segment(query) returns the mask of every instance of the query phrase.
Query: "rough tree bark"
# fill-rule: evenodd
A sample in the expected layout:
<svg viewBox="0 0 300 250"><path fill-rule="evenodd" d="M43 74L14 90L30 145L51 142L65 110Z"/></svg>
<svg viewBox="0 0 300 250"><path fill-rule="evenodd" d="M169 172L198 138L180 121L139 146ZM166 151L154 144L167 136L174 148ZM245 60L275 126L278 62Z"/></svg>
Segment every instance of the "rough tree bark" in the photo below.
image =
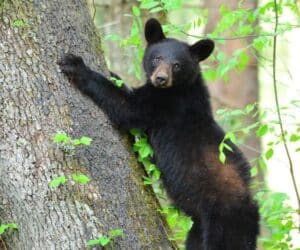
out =
<svg viewBox="0 0 300 250"><path fill-rule="evenodd" d="M150 190L143 185L141 178L143 172L131 154L127 152L126 140L115 131L99 108L73 88L59 71L56 62L62 53L69 51L85 57L87 64L104 71L105 67L101 53L100 40L96 33L83 0L16 0L0 0L0 145L0 223L14 222L18 224L19 230L5 235L0 242L6 242L1 247L9 249L85 249L87 241L116 228L123 229L125 236L117 239L113 242L113 249L171 249L173 245L168 241L165 224L157 211L157 203ZM76 137L86 135L94 139L91 146L77 150L74 157L68 156L52 144L51 138L60 129ZM92 179L88 185L75 184L71 180L55 189L49 188L48 184L53 178L63 175L68 177L75 172L85 173Z"/></svg>

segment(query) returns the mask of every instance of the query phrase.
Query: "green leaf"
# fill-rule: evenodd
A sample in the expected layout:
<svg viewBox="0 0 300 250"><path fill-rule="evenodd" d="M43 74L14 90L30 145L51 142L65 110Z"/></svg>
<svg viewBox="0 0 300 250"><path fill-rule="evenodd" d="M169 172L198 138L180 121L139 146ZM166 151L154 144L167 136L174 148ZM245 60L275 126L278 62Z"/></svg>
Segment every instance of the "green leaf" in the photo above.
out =
<svg viewBox="0 0 300 250"><path fill-rule="evenodd" d="M217 75L216 71L214 69L208 68L210 69L203 70L203 76L206 80L210 81L214 81L216 79Z"/></svg>
<svg viewBox="0 0 300 250"><path fill-rule="evenodd" d="M5 225L9 226L7 227L13 229L18 229L18 227L16 223L10 223Z"/></svg>
<svg viewBox="0 0 300 250"><path fill-rule="evenodd" d="M226 157L225 153L224 152L220 152L219 157L220 162L223 164L225 163Z"/></svg>
<svg viewBox="0 0 300 250"><path fill-rule="evenodd" d="M269 160L273 155L273 149L271 148L269 148L265 154L266 159Z"/></svg>
<svg viewBox="0 0 300 250"><path fill-rule="evenodd" d="M83 174L78 174L74 173L72 174L72 178L75 182L79 182L81 184L87 184L89 181L90 183L90 181L89 177Z"/></svg>
<svg viewBox="0 0 300 250"><path fill-rule="evenodd" d="M4 233L7 229L18 229L18 228L17 224L13 223L8 223L10 224L0 224L0 235Z"/></svg>
<svg viewBox="0 0 300 250"><path fill-rule="evenodd" d="M267 171L267 165L264 159L265 158L260 157L258 161L259 161L259 162L260 167L265 174Z"/></svg>
<svg viewBox="0 0 300 250"><path fill-rule="evenodd" d="M24 21L20 20L15 20L12 25L14 27L22 27L26 25Z"/></svg>
<svg viewBox="0 0 300 250"><path fill-rule="evenodd" d="M161 173L159 169L156 169L153 173L153 177L157 180L159 180L161 175Z"/></svg>
<svg viewBox="0 0 300 250"><path fill-rule="evenodd" d="M292 142L296 142L296 141L300 140L300 136L295 134L292 134L290 138L291 143Z"/></svg>
<svg viewBox="0 0 300 250"><path fill-rule="evenodd" d="M139 17L141 13L140 14L140 9L138 7L134 6L132 6L132 11L134 15L134 16Z"/></svg>
<svg viewBox="0 0 300 250"><path fill-rule="evenodd" d="M119 88L123 86L124 85L124 81L121 79L120 79L113 77L108 78L115 84L115 86L119 87Z"/></svg>
<svg viewBox="0 0 300 250"><path fill-rule="evenodd" d="M147 171L152 172L159 170L158 169L155 164L149 163L151 164L147 167Z"/></svg>
<svg viewBox="0 0 300 250"><path fill-rule="evenodd" d="M101 236L100 238L99 236L99 243L101 246L105 246L109 243L111 239L109 237L105 236Z"/></svg>
<svg viewBox="0 0 300 250"><path fill-rule="evenodd" d="M267 124L265 124L259 128L256 132L256 134L258 137L262 137L263 136L267 133L269 129Z"/></svg>
<svg viewBox="0 0 300 250"><path fill-rule="evenodd" d="M60 176L54 179L49 183L49 187L54 188L58 187L58 186L67 182L67 178L64 176Z"/></svg>
<svg viewBox="0 0 300 250"><path fill-rule="evenodd" d="M149 13L156 13L164 10L163 9L163 8L159 6L158 6L154 8L149 11Z"/></svg>
<svg viewBox="0 0 300 250"><path fill-rule="evenodd" d="M123 230L119 229L114 229L116 230L110 230L109 233L110 237L114 238L115 237L120 236L124 236L124 234Z"/></svg>
<svg viewBox="0 0 300 250"><path fill-rule="evenodd" d="M146 157L154 155L153 154L153 152L150 146L149 145L145 145L139 149L139 153L142 158L146 158Z"/></svg>
<svg viewBox="0 0 300 250"><path fill-rule="evenodd" d="M225 148L231 152L233 152L233 150L228 144L224 143L223 142L224 148Z"/></svg>
<svg viewBox="0 0 300 250"><path fill-rule="evenodd" d="M152 179L146 176L143 176L143 184L146 185L152 185L153 183L153 181L151 180Z"/></svg>
<svg viewBox="0 0 300 250"><path fill-rule="evenodd" d="M54 135L53 140L53 142L56 143L67 143L72 139L64 132L58 132Z"/></svg>
<svg viewBox="0 0 300 250"><path fill-rule="evenodd" d="M237 140L235 134L232 132L228 132L227 134L226 132L225 139L230 139L232 143L236 144L237 142Z"/></svg>
<svg viewBox="0 0 300 250"><path fill-rule="evenodd" d="M264 37L258 37L254 39L252 45L253 43L254 48L259 51L261 51L265 46L269 44L268 42L269 42L268 38Z"/></svg>
<svg viewBox="0 0 300 250"><path fill-rule="evenodd" d="M76 146L81 144L81 143L80 139L75 139L71 142L74 143L72 144Z"/></svg>
<svg viewBox="0 0 300 250"><path fill-rule="evenodd" d="M245 69L248 64L249 60L249 58L248 54L244 51L242 52L241 52L239 57L240 61L239 62L238 67L241 71Z"/></svg>
<svg viewBox="0 0 300 250"><path fill-rule="evenodd" d="M224 52L220 51L217 55L218 62L219 61L221 62L225 60L226 56Z"/></svg>
<svg viewBox="0 0 300 250"><path fill-rule="evenodd" d="M89 240L87 243L88 246L92 246L99 245L100 244L99 239L91 239L93 240Z"/></svg>
<svg viewBox="0 0 300 250"><path fill-rule="evenodd" d="M83 145L89 146L91 144L92 140L91 138L84 136L78 139L74 139L72 142L72 143L74 146Z"/></svg>
<svg viewBox="0 0 300 250"><path fill-rule="evenodd" d="M246 107L246 113L248 114L254 110L255 106L254 104L248 104Z"/></svg>
<svg viewBox="0 0 300 250"><path fill-rule="evenodd" d="M140 6L141 9L149 9L153 8L158 5L159 5L159 2L157 1L143 1Z"/></svg>
<svg viewBox="0 0 300 250"><path fill-rule="evenodd" d="M82 145L86 145L89 146L91 144L92 140L91 138L84 136L80 138L80 141Z"/></svg>
<svg viewBox="0 0 300 250"><path fill-rule="evenodd" d="M255 165L255 167L253 167L250 169L251 177L255 177L258 173L258 169Z"/></svg>
<svg viewBox="0 0 300 250"><path fill-rule="evenodd" d="M168 224L170 227L170 228L174 228L174 227L176 223L178 218L178 213L176 212L178 211L174 212L170 215L167 216L167 220Z"/></svg>
<svg viewBox="0 0 300 250"><path fill-rule="evenodd" d="M248 20L250 23L254 23L256 19L257 15L257 12L253 11L254 12L250 12L248 16Z"/></svg>

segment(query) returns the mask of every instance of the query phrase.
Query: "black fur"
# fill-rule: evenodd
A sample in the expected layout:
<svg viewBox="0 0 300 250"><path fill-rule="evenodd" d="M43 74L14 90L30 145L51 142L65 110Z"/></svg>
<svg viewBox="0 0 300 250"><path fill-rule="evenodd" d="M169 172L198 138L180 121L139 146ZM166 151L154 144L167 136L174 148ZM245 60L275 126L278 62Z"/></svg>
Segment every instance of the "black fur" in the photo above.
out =
<svg viewBox="0 0 300 250"><path fill-rule="evenodd" d="M161 169L163 182L170 197L178 207L193 218L194 223L187 240L186 244L187 250L254 250L256 246L256 239L258 232L258 222L259 218L257 206L253 201L249 189L249 165L240 150L228 141L234 152L226 151L226 164L221 164L218 159L218 147L224 136L224 132L214 120L209 101L209 94L200 74L199 61L206 59L211 53L214 47L212 40L202 40L191 46L174 39L165 38L160 25L156 20L150 19L146 25L146 37L148 42L143 63L147 80L145 85L131 91L125 86L118 88L112 82L102 75L93 71L85 65L81 58L70 54L64 56L59 63L63 73L67 75L73 84L85 94L91 97L106 113L113 123L121 129L128 130L132 128L140 128L148 135L154 151L156 164ZM159 66L163 64L170 70L168 74L172 82L172 86L164 88L155 87L152 78Z"/></svg>

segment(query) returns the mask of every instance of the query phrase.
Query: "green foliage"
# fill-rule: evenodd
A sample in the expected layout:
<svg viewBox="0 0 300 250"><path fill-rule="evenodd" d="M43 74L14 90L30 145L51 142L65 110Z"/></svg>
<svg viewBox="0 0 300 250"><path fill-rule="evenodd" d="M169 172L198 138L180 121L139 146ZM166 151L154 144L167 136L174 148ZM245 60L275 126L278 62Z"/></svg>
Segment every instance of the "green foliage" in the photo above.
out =
<svg viewBox="0 0 300 250"><path fill-rule="evenodd" d="M24 21L20 20L15 20L12 25L14 27L24 27L26 24Z"/></svg>
<svg viewBox="0 0 300 250"><path fill-rule="evenodd" d="M54 135L53 140L53 142L56 143L69 143L70 140L71 142L71 138L64 132L58 132Z"/></svg>
<svg viewBox="0 0 300 250"><path fill-rule="evenodd" d="M261 219L263 224L269 231L269 236L260 238L264 249L268 249L285 250L295 249L292 242L291 232L297 228L294 221L293 216L296 212L288 203L288 196L284 193L276 192L272 192L268 190L264 190L257 193L256 196L260 206L260 211Z"/></svg>
<svg viewBox="0 0 300 250"><path fill-rule="evenodd" d="M50 188L55 188L61 185L66 183L67 181L67 179L64 175L62 176L57 177L50 182L49 185Z"/></svg>
<svg viewBox="0 0 300 250"><path fill-rule="evenodd" d="M160 177L160 170L152 163L151 162L151 158L153 155L153 151L151 147L148 142L147 136L139 130L137 129L131 129L130 131L131 135L133 135L135 139L135 141L133 145L133 149L138 155L138 161L144 166L147 173L147 176L144 177L144 184L149 185L153 185L154 191L158 194L162 194L162 190L161 185L159 181Z"/></svg>
<svg viewBox="0 0 300 250"><path fill-rule="evenodd" d="M99 246L97 245L104 247L108 245L114 238L121 236L121 237L125 235L124 234L123 230L119 229L114 229L116 230L110 230L107 237L107 235L100 235L98 239L93 239L88 241L87 244L87 245L91 247L95 246Z"/></svg>
<svg viewBox="0 0 300 250"><path fill-rule="evenodd" d="M179 244L180 248L183 248L183 243L186 237L188 232L192 226L192 221L189 217L185 216L182 212L175 207L171 205L164 205L160 211L166 218L167 222L169 226L172 231L172 236L168 239L175 241Z"/></svg>
<svg viewBox="0 0 300 250"><path fill-rule="evenodd" d="M286 250L299 249L294 247L292 243L292 233L298 230L295 224L294 217L299 213L288 204L289 197L285 193L273 192L265 189L263 184L256 196L260 206L261 223L268 233L262 237L260 239L265 250ZM262 153L258 159L258 164L253 166L251 169L251 176L253 177L258 174L258 169L262 170L263 173L267 173L269 167L268 162L274 155L274 147L279 144L283 144L283 139L281 135L278 135L278 121L269 119L274 115L275 110L266 110L259 115L255 110L255 105L249 105L243 109L227 110L219 110L218 114L225 124L232 119L243 120L243 118L249 115L257 116L260 123L251 124L247 128L243 128L242 124L238 123L232 123L228 126L233 125L234 129L226 134L223 140L219 146L220 156L220 161L224 162L226 158L226 151L224 154L224 149L231 150L224 144L228 140L235 144L238 143L242 143L241 136L242 134L246 135L254 128L256 136L260 138L269 137L276 138L276 141L270 141L267 145L267 149ZM289 143L299 143L300 139L298 135L300 131L300 125L297 125L294 131L290 128L289 132L285 131ZM289 109L286 107L281 107L281 113ZM272 120L269 123L263 123L262 120ZM294 105L295 101L291 100L291 105ZM240 137L232 136L239 134ZM295 116L295 120L297 123L297 119Z"/></svg>
<svg viewBox="0 0 300 250"><path fill-rule="evenodd" d="M149 145L147 136L138 129L131 129L129 133L134 136L135 140L133 147L134 152L136 152L138 156L138 160L144 167L148 175L143 177L145 185L151 185L155 193L159 199L162 207L160 212L165 215L168 224L172 230L172 235L169 240L174 240L182 244L185 239L188 232L192 225L191 219L183 214L180 210L169 204L165 191L160 180L161 173L157 166L151 162L151 158L153 155L153 151L150 145Z"/></svg>
<svg viewBox="0 0 300 250"><path fill-rule="evenodd" d="M88 146L91 144L92 140L91 138L83 136L84 137L82 137L78 139L74 139L72 143L73 143L74 147L75 146L81 145Z"/></svg>
<svg viewBox="0 0 300 250"><path fill-rule="evenodd" d="M138 0L139 3L140 1L140 7L141 9L149 11L149 13L166 12L179 9L182 7L182 1L180 0Z"/></svg>
<svg viewBox="0 0 300 250"><path fill-rule="evenodd" d="M259 128L256 132L256 135L259 137L261 137L265 135L268 131L268 126L269 125L265 124L260 127Z"/></svg>
<svg viewBox="0 0 300 250"><path fill-rule="evenodd" d="M109 232L109 236L112 238L119 236L124 236L124 234L123 230L119 229L114 229L116 230L110 230Z"/></svg>
<svg viewBox="0 0 300 250"><path fill-rule="evenodd" d="M84 136L83 136L79 138L73 138L65 133L66 132L58 132L53 136L52 140L53 142L54 143L60 147L63 151L71 155L71 156L75 154L75 151L76 147L81 146L90 146L92 141L92 139L88 137ZM86 184L90 182L90 181L89 177L81 173L72 173L71 176L72 180L80 184ZM56 188L63 184L67 183L68 180L66 176L62 175L57 177L50 181L49 186L51 188Z"/></svg>
<svg viewBox="0 0 300 250"><path fill-rule="evenodd" d="M53 143L57 144L61 150L62 149L65 153L71 154L69 155L74 155L76 147L81 146L88 146L91 144L92 140L91 138L84 136L83 136L80 138L73 138L65 133L66 132L57 132L53 137Z"/></svg>
<svg viewBox="0 0 300 250"><path fill-rule="evenodd" d="M123 86L124 82L122 79L118 79L114 77L110 77L110 80L115 83L116 86L120 88Z"/></svg>
<svg viewBox="0 0 300 250"><path fill-rule="evenodd" d="M235 144L236 142L236 137L234 133L233 132L229 132L225 134L224 138L220 144L219 147L219 158L220 162L224 164L226 159L225 149L227 149L229 151L233 152L233 150L228 144L229 140L230 141Z"/></svg>
<svg viewBox="0 0 300 250"><path fill-rule="evenodd" d="M11 229L18 229L18 228L17 224L13 223L9 223L7 224L0 224L0 236L4 233L5 233L6 230Z"/></svg>
<svg viewBox="0 0 300 250"><path fill-rule="evenodd" d="M89 183L90 182L90 178L84 174L80 173L72 173L71 175L71 179L77 183L84 185ZM63 176L59 176L50 181L49 186L51 188L56 188L63 184L67 183L68 179L66 176L62 175Z"/></svg>
<svg viewBox="0 0 300 250"><path fill-rule="evenodd" d="M81 184L86 184L90 182L90 181L89 177L83 174L81 174L73 173L72 175L72 179L76 182L80 183Z"/></svg>
<svg viewBox="0 0 300 250"><path fill-rule="evenodd" d="M71 176L72 180L76 182L77 183L84 185L90 182L90 178L87 175L79 173L73 173ZM56 188L68 182L68 180L66 176L62 175L60 176L59 176L50 181L49 186L51 188Z"/></svg>
<svg viewBox="0 0 300 250"><path fill-rule="evenodd" d="M226 109L219 109L217 112L218 117L221 124L226 129L224 130L229 130L225 135L223 139L219 145L219 158L220 162L224 164L226 160L226 151L231 151L232 153L232 148L227 144L231 143L236 144L238 143L238 136L240 141L244 139L249 134L251 130L257 129L256 134L262 135L265 129L264 126L260 127L258 122L249 125L245 127L241 121L242 121L245 116L251 115L255 117L259 114L255 111L256 109L256 104L249 104L243 109L236 109L232 110Z"/></svg>

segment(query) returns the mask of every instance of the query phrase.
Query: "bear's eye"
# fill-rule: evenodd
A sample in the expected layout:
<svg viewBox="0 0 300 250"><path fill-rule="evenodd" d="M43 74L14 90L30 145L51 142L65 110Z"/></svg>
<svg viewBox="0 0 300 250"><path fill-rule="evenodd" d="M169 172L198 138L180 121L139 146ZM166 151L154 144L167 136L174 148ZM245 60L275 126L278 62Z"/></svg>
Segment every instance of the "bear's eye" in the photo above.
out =
<svg viewBox="0 0 300 250"><path fill-rule="evenodd" d="M173 65L173 69L176 71L180 70L180 66L181 67L179 63L174 63Z"/></svg>
<svg viewBox="0 0 300 250"><path fill-rule="evenodd" d="M153 60L153 65L156 66L161 62L162 58L160 57L155 57Z"/></svg>

